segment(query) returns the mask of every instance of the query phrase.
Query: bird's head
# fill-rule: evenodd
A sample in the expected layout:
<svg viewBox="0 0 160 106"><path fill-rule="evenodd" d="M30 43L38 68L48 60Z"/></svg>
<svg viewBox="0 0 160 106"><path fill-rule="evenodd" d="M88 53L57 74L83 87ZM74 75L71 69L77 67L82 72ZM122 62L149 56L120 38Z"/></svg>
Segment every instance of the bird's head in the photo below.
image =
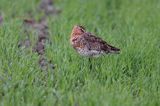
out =
<svg viewBox="0 0 160 106"><path fill-rule="evenodd" d="M76 36L81 35L85 32L85 28L83 26L75 25L72 30L71 36Z"/></svg>

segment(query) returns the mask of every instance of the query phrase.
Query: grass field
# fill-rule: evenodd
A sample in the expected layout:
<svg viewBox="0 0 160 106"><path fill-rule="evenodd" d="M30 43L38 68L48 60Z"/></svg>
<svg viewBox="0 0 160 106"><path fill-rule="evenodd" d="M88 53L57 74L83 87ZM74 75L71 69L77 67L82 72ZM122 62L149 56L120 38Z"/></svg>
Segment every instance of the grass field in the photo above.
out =
<svg viewBox="0 0 160 106"><path fill-rule="evenodd" d="M55 66L55 70L41 71L37 61L39 56L31 50L27 50L19 49L17 45L22 35L23 35L22 26L23 19L27 18L26 12L31 10L34 14L34 17L37 19L43 15L35 12L39 2L38 0L0 0L0 12L4 18L1 26L0 24L0 105L3 106L79 106L160 106L160 12L160 0L59 0L55 1L55 7L61 9L62 11L59 15L49 16L48 19L49 29L51 44L47 43L45 55L48 59L52 60ZM109 43L121 49L121 54L116 54L103 56L99 58L92 59L93 69L90 71L88 58L80 57L74 50L69 43L69 39L72 27L77 24L85 26L87 30L106 40Z"/></svg>

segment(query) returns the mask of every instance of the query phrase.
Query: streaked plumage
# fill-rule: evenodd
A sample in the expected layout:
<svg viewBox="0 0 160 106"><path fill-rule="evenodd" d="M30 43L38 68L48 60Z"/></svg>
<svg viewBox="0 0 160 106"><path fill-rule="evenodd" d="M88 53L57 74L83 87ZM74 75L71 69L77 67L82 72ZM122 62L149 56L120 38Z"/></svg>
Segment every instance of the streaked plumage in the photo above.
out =
<svg viewBox="0 0 160 106"><path fill-rule="evenodd" d="M76 25L76 26L73 27L71 35L70 42L73 47L80 55L92 57L98 57L98 56L110 53L119 53L120 49L117 48L110 45L106 42L100 38L92 34L93 33L86 32L85 28L81 26Z"/></svg>

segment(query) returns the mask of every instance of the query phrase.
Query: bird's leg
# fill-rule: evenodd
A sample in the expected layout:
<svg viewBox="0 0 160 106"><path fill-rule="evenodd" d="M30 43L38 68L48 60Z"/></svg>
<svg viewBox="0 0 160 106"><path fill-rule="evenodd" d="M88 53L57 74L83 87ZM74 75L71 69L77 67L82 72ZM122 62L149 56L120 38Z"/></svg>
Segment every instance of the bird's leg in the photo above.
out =
<svg viewBox="0 0 160 106"><path fill-rule="evenodd" d="M89 67L91 71L93 67L92 66L92 61L90 57L89 58Z"/></svg>

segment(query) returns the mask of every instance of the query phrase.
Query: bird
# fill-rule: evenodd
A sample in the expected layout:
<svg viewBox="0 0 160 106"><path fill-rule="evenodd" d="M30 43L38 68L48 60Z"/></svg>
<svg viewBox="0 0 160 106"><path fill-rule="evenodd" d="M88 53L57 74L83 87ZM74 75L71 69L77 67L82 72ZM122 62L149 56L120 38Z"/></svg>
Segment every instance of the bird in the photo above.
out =
<svg viewBox="0 0 160 106"><path fill-rule="evenodd" d="M72 30L73 31L71 31L70 42L72 46L80 55L91 58L94 57L98 57L103 55L112 53L116 53L116 54L120 52L120 49L109 44L101 38L91 33L86 31L85 27L84 27L80 25L75 25Z"/></svg>

